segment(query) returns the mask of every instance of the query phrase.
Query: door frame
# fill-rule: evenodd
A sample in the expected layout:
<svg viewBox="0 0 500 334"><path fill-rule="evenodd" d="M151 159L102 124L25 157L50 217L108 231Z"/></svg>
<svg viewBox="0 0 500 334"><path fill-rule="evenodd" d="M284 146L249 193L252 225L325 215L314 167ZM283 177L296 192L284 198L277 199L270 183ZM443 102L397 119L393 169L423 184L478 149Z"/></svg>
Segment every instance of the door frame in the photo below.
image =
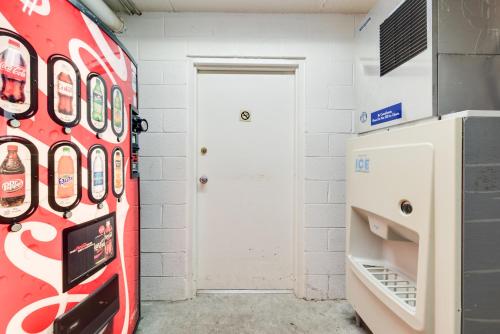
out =
<svg viewBox="0 0 500 334"><path fill-rule="evenodd" d="M304 201L305 181L304 175L305 155L305 57L292 58L230 57L218 57L189 56L188 88L187 163L187 222L186 259L187 263L186 272L186 283L187 297L192 298L196 296L197 290L197 268L198 264L197 247L197 223L197 180L198 176L197 165L197 135L198 118L197 97L198 77L199 71L232 71L259 72L265 71L274 72L293 72L295 79L295 101L293 137L294 143L292 172L293 170L293 243L294 275L295 279L294 286L294 293L299 298L305 298L304 235Z"/></svg>

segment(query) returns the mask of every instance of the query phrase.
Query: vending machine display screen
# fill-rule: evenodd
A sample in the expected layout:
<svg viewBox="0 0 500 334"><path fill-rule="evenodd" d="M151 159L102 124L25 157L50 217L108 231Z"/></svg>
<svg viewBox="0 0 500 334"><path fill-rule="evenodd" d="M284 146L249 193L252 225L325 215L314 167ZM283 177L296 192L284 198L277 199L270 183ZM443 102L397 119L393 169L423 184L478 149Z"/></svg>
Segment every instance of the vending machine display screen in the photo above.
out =
<svg viewBox="0 0 500 334"><path fill-rule="evenodd" d="M102 267L111 262L116 257L116 234L115 213L63 230L63 290L67 291L96 272Z"/></svg>

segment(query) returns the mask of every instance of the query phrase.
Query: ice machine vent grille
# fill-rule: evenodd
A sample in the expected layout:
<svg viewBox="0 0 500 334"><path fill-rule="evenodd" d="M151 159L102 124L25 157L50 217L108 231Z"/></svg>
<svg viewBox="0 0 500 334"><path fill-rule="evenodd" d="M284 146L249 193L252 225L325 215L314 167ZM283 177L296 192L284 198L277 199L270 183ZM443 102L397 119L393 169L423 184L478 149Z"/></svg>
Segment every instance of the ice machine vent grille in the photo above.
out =
<svg viewBox="0 0 500 334"><path fill-rule="evenodd" d="M388 293L394 296L401 301L411 307L416 308L416 302L417 290L415 283L398 273L386 267L363 264L364 269L384 287Z"/></svg>
<svg viewBox="0 0 500 334"><path fill-rule="evenodd" d="M406 0L396 11L381 24L380 29L380 75L382 76L386 74L405 63L427 49L427 0Z"/></svg>

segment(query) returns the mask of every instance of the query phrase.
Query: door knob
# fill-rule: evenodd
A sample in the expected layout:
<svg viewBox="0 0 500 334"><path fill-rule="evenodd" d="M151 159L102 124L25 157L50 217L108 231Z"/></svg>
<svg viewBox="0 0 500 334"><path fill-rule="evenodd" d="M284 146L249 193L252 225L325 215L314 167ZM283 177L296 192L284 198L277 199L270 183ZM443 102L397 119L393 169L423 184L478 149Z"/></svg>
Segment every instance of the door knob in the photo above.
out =
<svg viewBox="0 0 500 334"><path fill-rule="evenodd" d="M208 177L204 175L202 175L199 179L200 183L202 184L206 184L208 181Z"/></svg>

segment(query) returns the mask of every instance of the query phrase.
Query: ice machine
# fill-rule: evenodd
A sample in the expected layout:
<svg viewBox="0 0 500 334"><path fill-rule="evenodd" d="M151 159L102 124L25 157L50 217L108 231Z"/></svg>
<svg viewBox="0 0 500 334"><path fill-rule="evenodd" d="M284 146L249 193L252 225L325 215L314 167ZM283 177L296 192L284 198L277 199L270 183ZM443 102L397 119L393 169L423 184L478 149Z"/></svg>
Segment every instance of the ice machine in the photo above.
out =
<svg viewBox="0 0 500 334"><path fill-rule="evenodd" d="M0 310L0 333L12 334L31 333L132 333L139 320L139 223L138 133L147 127L137 114L137 69L134 60L113 34L77 0L9 0L0 2Z"/></svg>
<svg viewBox="0 0 500 334"><path fill-rule="evenodd" d="M500 333L500 221L500 208L498 204L500 191L500 112L468 111L444 116L442 120L435 119L357 137L349 140L347 155L347 297L360 317L375 334L465 334Z"/></svg>
<svg viewBox="0 0 500 334"><path fill-rule="evenodd" d="M347 206L346 293L357 314L375 334L465 334L500 333L500 209L498 202L500 191L500 111L500 81L500 1L384 0L380 0L360 23L355 35L355 73L357 105L354 119L356 135L347 144L346 169Z"/></svg>

